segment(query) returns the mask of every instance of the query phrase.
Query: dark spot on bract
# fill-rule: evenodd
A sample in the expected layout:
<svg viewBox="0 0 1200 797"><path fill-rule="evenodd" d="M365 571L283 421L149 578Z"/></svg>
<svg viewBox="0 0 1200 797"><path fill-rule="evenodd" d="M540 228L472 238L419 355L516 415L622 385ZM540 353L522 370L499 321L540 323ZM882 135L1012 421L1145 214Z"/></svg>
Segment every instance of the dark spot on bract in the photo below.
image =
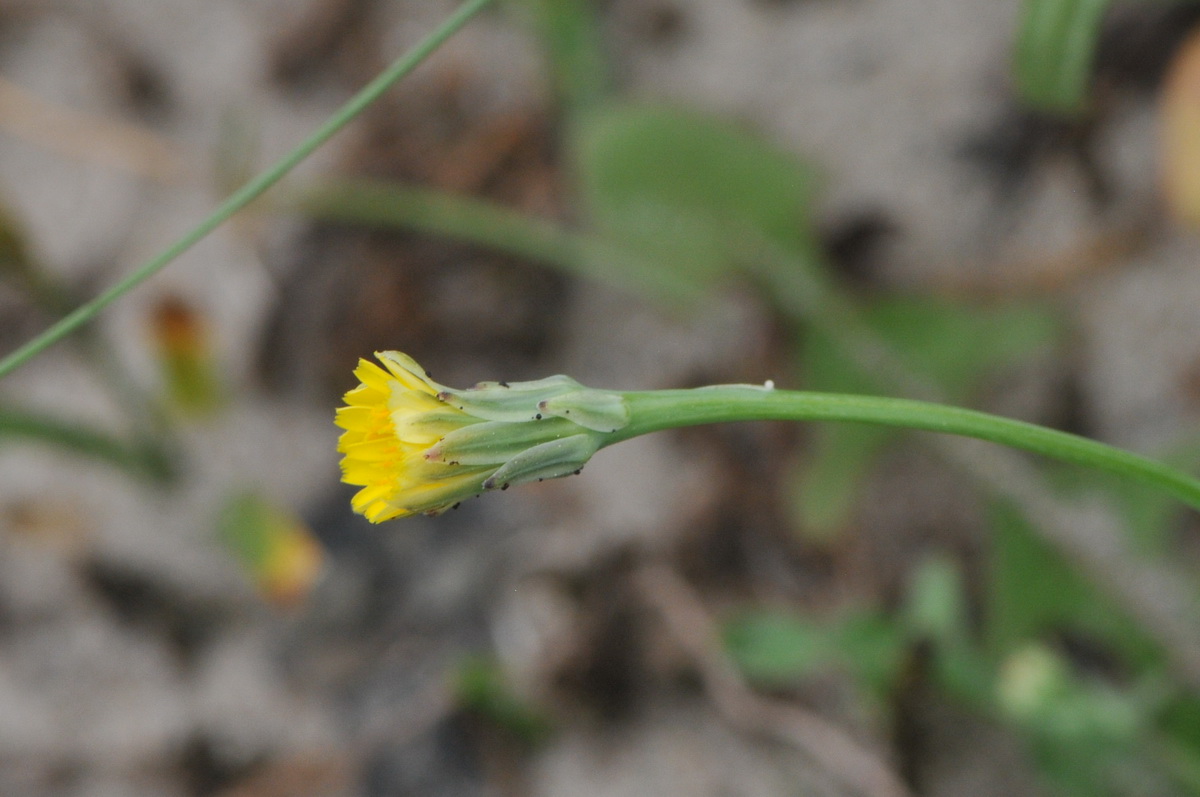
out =
<svg viewBox="0 0 1200 797"><path fill-rule="evenodd" d="M501 491L505 491L506 490L510 487L510 483L505 482L501 487Z"/></svg>
<svg viewBox="0 0 1200 797"><path fill-rule="evenodd" d="M536 420L541 420L543 416L542 417L541 413L538 413L534 416Z"/></svg>
<svg viewBox="0 0 1200 797"><path fill-rule="evenodd" d="M511 386L505 381L501 381L498 383L500 387L504 388L508 388Z"/></svg>

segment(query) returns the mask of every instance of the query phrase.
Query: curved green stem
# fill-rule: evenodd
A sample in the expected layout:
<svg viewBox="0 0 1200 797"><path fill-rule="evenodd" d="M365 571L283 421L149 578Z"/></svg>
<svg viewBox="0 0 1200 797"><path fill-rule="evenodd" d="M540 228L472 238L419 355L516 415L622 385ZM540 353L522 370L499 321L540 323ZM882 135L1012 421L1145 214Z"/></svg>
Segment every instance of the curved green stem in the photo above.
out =
<svg viewBox="0 0 1200 797"><path fill-rule="evenodd" d="M532 216L492 201L423 187L374 180L346 179L321 182L282 200L279 208L299 212L310 218L383 227L409 229L469 242L559 268L569 273L626 288L633 286L663 301L677 304L698 299L705 287L697 284L691 292L681 292L678 279L664 272L658 264L615 242L587 233L574 231L556 222Z"/></svg>
<svg viewBox="0 0 1200 797"><path fill-rule="evenodd" d="M904 399L777 390L747 385L728 385L694 389L623 393L631 412L630 424L608 436L605 445L659 430L709 423L755 420L838 421L908 428L964 436L1006 445L1056 459L1118 474L1159 488L1200 511L1200 480L1152 459L1079 436L1033 424L968 409Z"/></svg>
<svg viewBox="0 0 1200 797"><path fill-rule="evenodd" d="M405 77L469 20L494 0L468 0L437 29L373 80L292 151L233 194L202 222L133 272L90 301L80 306L30 341L0 360L0 378L8 374L94 318L100 311L170 263L267 190L356 117L401 78Z"/></svg>

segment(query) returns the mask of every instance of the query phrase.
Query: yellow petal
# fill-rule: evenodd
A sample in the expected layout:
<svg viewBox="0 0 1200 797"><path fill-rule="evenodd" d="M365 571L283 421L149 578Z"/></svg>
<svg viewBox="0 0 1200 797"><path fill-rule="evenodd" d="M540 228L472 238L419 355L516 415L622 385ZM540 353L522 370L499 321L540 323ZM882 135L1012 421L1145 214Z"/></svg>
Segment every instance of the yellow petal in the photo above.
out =
<svg viewBox="0 0 1200 797"><path fill-rule="evenodd" d="M375 352L377 358L406 389L432 395L436 395L439 391L439 386L432 382L427 373L411 358L401 352L393 351Z"/></svg>

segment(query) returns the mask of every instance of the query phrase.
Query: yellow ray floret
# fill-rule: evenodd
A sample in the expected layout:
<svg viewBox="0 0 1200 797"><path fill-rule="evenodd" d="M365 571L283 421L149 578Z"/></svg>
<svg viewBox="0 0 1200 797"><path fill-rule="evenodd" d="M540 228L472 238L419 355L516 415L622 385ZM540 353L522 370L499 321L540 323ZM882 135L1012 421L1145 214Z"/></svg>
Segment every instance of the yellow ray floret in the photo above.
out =
<svg viewBox="0 0 1200 797"><path fill-rule="evenodd" d="M362 487L352 499L353 509L375 523L419 512L437 512L465 497L476 493L489 468L467 468L429 460L425 455L431 445L452 430L478 421L438 400L439 387L410 359L394 351L376 354L385 369L361 359L354 373L361 383L345 395L346 406L338 408L335 423L344 430L337 447L344 456L341 464L344 482Z"/></svg>

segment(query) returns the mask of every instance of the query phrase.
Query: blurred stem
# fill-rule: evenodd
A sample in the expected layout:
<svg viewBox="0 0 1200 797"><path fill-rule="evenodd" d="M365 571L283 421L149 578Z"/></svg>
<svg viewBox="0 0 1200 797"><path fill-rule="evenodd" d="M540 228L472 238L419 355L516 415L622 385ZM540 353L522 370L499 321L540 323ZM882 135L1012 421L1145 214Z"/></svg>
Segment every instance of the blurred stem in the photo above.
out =
<svg viewBox="0 0 1200 797"><path fill-rule="evenodd" d="M596 105L609 94L608 62L600 33L602 29L594 12L594 0L521 0L532 16L533 27L541 40L555 83L556 92L569 117L575 117Z"/></svg>
<svg viewBox="0 0 1200 797"><path fill-rule="evenodd" d="M130 422L141 447L158 452L154 456L165 461L168 457L167 450L176 438L173 426L160 405L135 381L121 362L106 336L92 329L79 336L78 345L85 363L96 373L97 377L123 410Z"/></svg>
<svg viewBox="0 0 1200 797"><path fill-rule="evenodd" d="M484 246L634 292L649 291L652 299L665 299L676 304L700 300L710 286L696 283L690 293L680 296L678 279L662 275L662 266L631 248L597 235L570 230L557 222L541 219L484 199L390 182L366 180L340 180L321 183L284 199L279 208L317 219L423 232ZM746 249L753 252L746 265L784 316L796 323L812 323L832 331L845 356L881 381L881 387L890 387L926 401L940 401L936 387L913 374L863 320L852 303L824 276L817 252L801 258L764 244Z"/></svg>
<svg viewBox="0 0 1200 797"><path fill-rule="evenodd" d="M611 443L665 429L702 424L754 420L831 421L862 423L951 434L993 442L1075 464L1106 471L1162 489L1192 507L1200 510L1200 481L1160 462L1099 442L1038 425L962 408L912 400L869 396L789 391L746 385L730 385L694 389L623 393L631 412L631 423L611 435Z"/></svg>
<svg viewBox="0 0 1200 797"><path fill-rule="evenodd" d="M77 308L45 331L0 361L0 378L8 374L94 318L100 311L170 263L271 187L374 102L396 82L410 73L446 40L493 0L468 0L436 30L390 66L352 98L312 134L288 154L233 194L202 222L149 261L92 300Z"/></svg>
<svg viewBox="0 0 1200 797"><path fill-rule="evenodd" d="M51 444L76 454L82 455L117 467L134 476L159 484L167 484L175 477L168 458L159 449L146 445L130 445L102 432L43 414L30 412L4 406L0 411L0 438L21 438Z"/></svg>
<svg viewBox="0 0 1200 797"><path fill-rule="evenodd" d="M1017 39L1014 68L1018 90L1026 101L1036 108L1064 116L1077 116L1085 109L1095 52L1104 16L1113 0L1025 0Z"/></svg>
<svg viewBox="0 0 1200 797"><path fill-rule="evenodd" d="M551 265L569 273L641 292L648 292L654 298L677 304L698 299L704 289L699 284L688 295L679 295L678 280L667 277L654 262L608 239L573 231L554 221L537 218L487 200L437 190L376 181L349 180L324 183L285 200L283 207L316 219L419 231L485 246L508 254Z"/></svg>
<svg viewBox="0 0 1200 797"><path fill-rule="evenodd" d="M171 437L170 424L160 408L126 371L103 332L95 327L81 331L74 341L85 365L91 368L130 420L142 447L153 452L156 459L164 462L168 459L163 442ZM38 260L23 251L20 257L13 260L13 272L33 303L42 310L52 315L63 315L69 311L74 302L72 288Z"/></svg>

